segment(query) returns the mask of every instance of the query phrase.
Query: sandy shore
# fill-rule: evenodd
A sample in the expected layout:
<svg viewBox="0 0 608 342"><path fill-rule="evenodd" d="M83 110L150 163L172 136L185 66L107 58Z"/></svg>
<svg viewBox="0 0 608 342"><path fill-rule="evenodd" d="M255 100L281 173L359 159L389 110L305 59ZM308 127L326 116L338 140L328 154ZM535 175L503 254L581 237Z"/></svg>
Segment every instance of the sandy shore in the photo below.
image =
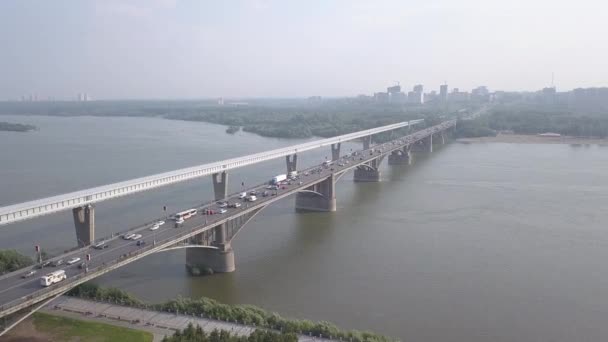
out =
<svg viewBox="0 0 608 342"><path fill-rule="evenodd" d="M608 145L608 139L596 138L585 138L565 136L559 137L543 137L535 135L499 134L495 137L465 138L457 139L457 142L464 143L508 143L531 144L561 144L584 145L594 144L599 145Z"/></svg>

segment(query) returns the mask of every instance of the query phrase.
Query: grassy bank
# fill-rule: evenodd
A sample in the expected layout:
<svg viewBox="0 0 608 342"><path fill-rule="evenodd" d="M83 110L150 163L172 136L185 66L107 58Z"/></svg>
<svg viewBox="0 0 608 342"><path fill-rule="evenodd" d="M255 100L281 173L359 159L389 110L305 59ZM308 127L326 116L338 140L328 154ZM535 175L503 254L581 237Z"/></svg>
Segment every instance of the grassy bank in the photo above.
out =
<svg viewBox="0 0 608 342"><path fill-rule="evenodd" d="M32 342L53 341L85 341L108 342L118 341L147 342L153 341L153 335L148 332L110 325L102 323L92 322L51 315L38 312L17 326L3 337L3 341L28 341Z"/></svg>

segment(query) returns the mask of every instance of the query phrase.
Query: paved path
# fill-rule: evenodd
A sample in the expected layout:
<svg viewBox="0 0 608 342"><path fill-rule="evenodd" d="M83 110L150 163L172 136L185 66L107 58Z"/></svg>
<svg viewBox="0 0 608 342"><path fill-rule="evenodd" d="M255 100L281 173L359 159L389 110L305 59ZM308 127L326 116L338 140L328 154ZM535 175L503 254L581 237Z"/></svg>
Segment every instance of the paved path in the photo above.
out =
<svg viewBox="0 0 608 342"><path fill-rule="evenodd" d="M209 333L215 329L229 331L235 335L247 336L254 331L256 327L198 317L127 307L118 305L92 301L66 296L61 296L41 311L51 314L106 323L151 332L154 336L154 341L161 341L165 335L172 335L176 329L185 329L189 323L200 326L205 331ZM332 340L299 335L299 341L307 342L316 341L331 342Z"/></svg>

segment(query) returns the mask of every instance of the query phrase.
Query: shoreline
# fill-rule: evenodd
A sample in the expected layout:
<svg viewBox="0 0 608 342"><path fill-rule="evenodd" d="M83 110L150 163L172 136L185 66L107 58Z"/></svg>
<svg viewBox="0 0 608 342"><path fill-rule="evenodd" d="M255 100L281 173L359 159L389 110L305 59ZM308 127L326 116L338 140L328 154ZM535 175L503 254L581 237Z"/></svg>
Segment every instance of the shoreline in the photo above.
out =
<svg viewBox="0 0 608 342"><path fill-rule="evenodd" d="M467 144L472 143L504 143L527 144L559 144L582 145L608 145L608 138L585 138L568 136L554 137L543 137L535 135L504 134L498 134L497 136L493 137L463 138L456 139L456 142Z"/></svg>

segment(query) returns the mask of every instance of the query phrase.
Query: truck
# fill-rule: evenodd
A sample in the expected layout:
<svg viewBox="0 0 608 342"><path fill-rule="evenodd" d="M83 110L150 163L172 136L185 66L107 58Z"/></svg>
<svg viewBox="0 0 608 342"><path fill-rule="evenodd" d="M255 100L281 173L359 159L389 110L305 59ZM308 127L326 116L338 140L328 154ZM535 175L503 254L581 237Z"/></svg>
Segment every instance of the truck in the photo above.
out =
<svg viewBox="0 0 608 342"><path fill-rule="evenodd" d="M277 184L285 180L287 180L287 175L283 174L282 174L274 177L273 178L271 181L271 184Z"/></svg>
<svg viewBox="0 0 608 342"><path fill-rule="evenodd" d="M66 274L64 270L59 270L50 273L40 278L41 285L47 287L53 284L61 281L67 278Z"/></svg>

